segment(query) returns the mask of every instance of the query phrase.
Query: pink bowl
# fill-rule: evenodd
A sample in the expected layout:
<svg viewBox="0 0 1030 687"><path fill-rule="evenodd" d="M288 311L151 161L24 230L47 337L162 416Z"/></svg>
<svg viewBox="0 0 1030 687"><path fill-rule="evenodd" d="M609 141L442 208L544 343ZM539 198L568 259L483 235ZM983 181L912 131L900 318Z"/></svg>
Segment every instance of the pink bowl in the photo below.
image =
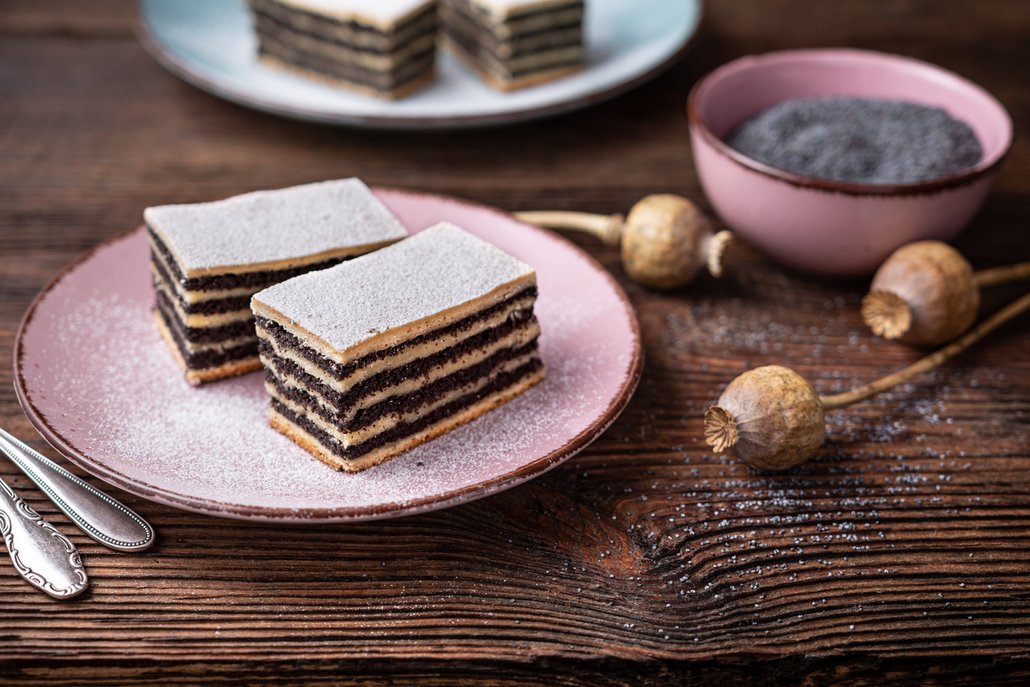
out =
<svg viewBox="0 0 1030 687"><path fill-rule="evenodd" d="M890 253L903 244L922 239L950 240L970 221L983 202L1012 141L1012 122L1004 107L985 90L962 77L925 62L890 54L848 49L819 49L778 52L735 60L713 71L695 86L688 99L688 112L695 163L703 189L715 210L728 226L778 262L810 272L840 277L870 274ZM971 126L984 148L984 158L977 165L955 175L917 183L894 185L866 185L823 180L781 171L747 157L729 147L722 139L748 118L786 99L830 95L900 99L942 108Z"/></svg>

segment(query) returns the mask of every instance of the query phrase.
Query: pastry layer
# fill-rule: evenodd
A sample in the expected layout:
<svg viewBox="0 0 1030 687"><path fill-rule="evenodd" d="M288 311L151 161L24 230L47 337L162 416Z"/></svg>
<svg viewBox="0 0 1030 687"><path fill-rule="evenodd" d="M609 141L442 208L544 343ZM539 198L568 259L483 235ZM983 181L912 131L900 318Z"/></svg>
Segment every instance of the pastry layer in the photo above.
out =
<svg viewBox="0 0 1030 687"><path fill-rule="evenodd" d="M415 59L408 61L395 70L381 72L364 68L353 63L335 60L322 54L297 49L278 40L263 38L259 50L260 59L271 66L297 72L305 76L311 75L379 96L388 97L397 97L399 93L408 93L410 86L423 84L426 77L433 72L435 61L435 46Z"/></svg>
<svg viewBox="0 0 1030 687"><path fill-rule="evenodd" d="M250 296L219 299L183 307L167 269L167 261L156 249L152 253L156 313L161 321L163 334L176 353L177 360L185 369L199 373L190 376L204 381L231 375L230 370L239 370L242 362L247 372L261 366L257 354L257 338L254 330L253 315L249 307ZM249 295L255 287L243 286ZM215 312L204 312L211 309Z"/></svg>
<svg viewBox="0 0 1030 687"><path fill-rule="evenodd" d="M218 326L198 327L186 326L178 303L170 297L168 285L159 279L155 279L155 316L161 333L171 349L177 362L184 371L188 382L198 384L261 369L257 341L249 308L226 314L236 317L237 321Z"/></svg>
<svg viewBox="0 0 1030 687"><path fill-rule="evenodd" d="M472 70L486 83L497 90L506 91L512 91L548 82L576 73L582 69L582 62L578 60L573 61L566 65L560 65L515 76L491 70L485 61L478 59L455 40L454 36L448 35L441 38L445 48Z"/></svg>
<svg viewBox="0 0 1030 687"><path fill-rule="evenodd" d="M517 327L496 332L488 331L429 357L416 360L373 376L341 392L331 387L327 380L300 367L294 359L277 355L266 339L260 342L261 357L268 370L285 383L304 389L333 415L342 428L347 429L373 405L395 397L401 397L449 376L464 374L487 361L533 344L539 335L539 325L533 317Z"/></svg>
<svg viewBox="0 0 1030 687"><path fill-rule="evenodd" d="M192 384L197 384L256 371L262 367L259 357L255 354L250 356L225 360L207 367L191 367L184 356L183 351L179 345L179 341L172 332L174 328L167 324L168 320L156 308L154 316L159 332L168 345L176 362L183 371L188 382Z"/></svg>
<svg viewBox="0 0 1030 687"><path fill-rule="evenodd" d="M154 283L156 297L165 299L167 307L187 329L203 330L220 328L243 322L251 322L253 317L249 309L238 309L224 312L208 313L186 313L181 306L170 293L166 283L158 281Z"/></svg>
<svg viewBox="0 0 1030 687"><path fill-rule="evenodd" d="M508 319L523 320L531 317L536 295L536 287L532 286L516 293L506 299L449 324L388 347L382 348L342 364L328 357L277 322L258 316L258 330L268 341L277 354L294 359L300 366L316 376L326 376L328 386L341 393L374 374L405 364L418 358L429 356L489 329L503 325Z"/></svg>
<svg viewBox="0 0 1030 687"><path fill-rule="evenodd" d="M258 349L258 341L252 326L244 328L243 334L235 333L207 342L194 342L189 340L188 335L192 333L184 329L181 323L167 307L167 301L159 298L155 308L168 329L178 351L186 366L190 368L204 368L219 365L230 360L256 356Z"/></svg>
<svg viewBox="0 0 1030 687"><path fill-rule="evenodd" d="M354 447L346 448L306 416L298 414L273 398L269 424L324 462L335 468L350 471L362 470L408 450L472 420L519 395L543 379L544 371L539 359L527 365L497 377L487 386L441 407L411 423L402 424Z"/></svg>
<svg viewBox="0 0 1030 687"><path fill-rule="evenodd" d="M455 28L460 28L494 51L500 57L522 54L541 48L582 43L582 29L584 14L583 4L579 2L565 3L559 7L525 13L502 20L485 12L468 0L445 0L440 11L441 21L448 33Z"/></svg>
<svg viewBox="0 0 1030 687"><path fill-rule="evenodd" d="M387 52L370 50L332 40L325 39L278 24L258 16L256 27L263 50L268 42L278 43L300 54L319 57L327 62L347 66L372 78L385 76L399 82L404 79L408 66L423 62L425 57L435 52L435 32L432 28L395 49Z"/></svg>
<svg viewBox="0 0 1030 687"><path fill-rule="evenodd" d="M318 81L334 87L340 87L368 96L385 100L396 100L410 95L431 82L435 73L435 66L427 70L415 78L402 85L387 91L364 85L318 72L301 68L283 61L274 56L267 54L259 54L259 60L270 67L299 75L310 80Z"/></svg>
<svg viewBox="0 0 1030 687"><path fill-rule="evenodd" d="M405 16L387 26L367 21L361 21L359 17L334 15L312 6L305 7L302 3L279 0L247 0L257 20L265 19L298 32L361 49L382 53L387 53L405 45L414 38L434 31L436 27L435 0L424 1Z"/></svg>
<svg viewBox="0 0 1030 687"><path fill-rule="evenodd" d="M266 383L266 388L272 397L297 414L303 415L343 446L355 447L403 424L410 424L440 408L490 385L494 378L531 364L536 358L536 349L528 351L519 357L491 362L491 369L481 374L478 370L473 377L458 375L444 379L427 389L398 399L398 403L382 403L370 409L367 418L363 413L361 426L343 429L334 420L332 414L298 388L278 383Z"/></svg>
<svg viewBox="0 0 1030 687"><path fill-rule="evenodd" d="M183 325L181 318L169 299L162 285L155 283L155 309L164 312L189 351L194 352L223 349L256 341L252 323L244 321L222 327L204 328L190 328Z"/></svg>
<svg viewBox="0 0 1030 687"><path fill-rule="evenodd" d="M259 44L259 57L270 65L329 80L381 97L397 97L423 82L434 69L436 46L436 18L435 3L429 3L407 19L388 30L351 19L335 18L329 14L274 0L250 0Z"/></svg>
<svg viewBox="0 0 1030 687"><path fill-rule="evenodd" d="M156 291L155 301L158 309L165 313L174 324L182 339L191 345L204 344L215 344L243 337L255 337L252 319L243 320L219 326L201 327L186 327L177 315L174 307L162 288L158 287Z"/></svg>
<svg viewBox="0 0 1030 687"><path fill-rule="evenodd" d="M176 287L176 282L172 280L167 271L157 260L152 260L151 267L153 282L164 285L167 290L171 291L173 297L183 312L201 314L211 314L236 310L245 307L249 309L249 301L252 294L252 289L248 287L218 290L210 292L184 292ZM188 294L192 296L194 300L186 300Z"/></svg>
<svg viewBox="0 0 1030 687"><path fill-rule="evenodd" d="M531 7L520 13L500 16L476 0L444 0L441 10L441 19L446 45L493 86L506 90L542 82L571 72L580 67L584 58L582 25L583 17L583 2L577 1L551 4L543 7Z"/></svg>

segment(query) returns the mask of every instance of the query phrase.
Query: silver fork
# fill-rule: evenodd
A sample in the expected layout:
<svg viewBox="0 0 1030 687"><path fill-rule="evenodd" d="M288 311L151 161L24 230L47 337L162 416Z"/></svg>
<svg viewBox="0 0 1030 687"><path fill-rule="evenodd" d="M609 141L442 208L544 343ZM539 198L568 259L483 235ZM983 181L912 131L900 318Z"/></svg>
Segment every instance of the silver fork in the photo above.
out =
<svg viewBox="0 0 1030 687"><path fill-rule="evenodd" d="M128 552L141 551L151 546L154 541L154 531L147 521L125 505L71 473L0 428L0 451L8 456L55 504L65 514L85 533L103 545L116 550Z"/></svg>

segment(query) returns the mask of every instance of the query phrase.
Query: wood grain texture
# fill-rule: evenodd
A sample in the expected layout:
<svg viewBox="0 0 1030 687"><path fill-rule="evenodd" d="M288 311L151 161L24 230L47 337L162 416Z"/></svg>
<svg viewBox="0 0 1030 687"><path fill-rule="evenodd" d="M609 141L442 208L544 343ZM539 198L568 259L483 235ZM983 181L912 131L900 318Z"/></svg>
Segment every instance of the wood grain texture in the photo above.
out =
<svg viewBox="0 0 1030 687"><path fill-rule="evenodd" d="M748 258L719 283L707 279L671 295L652 293L625 280L615 251L576 238L618 276L638 310L648 359L640 391L617 423L582 455L538 480L491 498L447 511L372 525L284 528L198 517L118 493L156 526L160 543L144 555L108 552L76 531L10 464L0 462L0 474L80 546L94 585L76 601L55 604L27 587L0 559L0 683L7 685L274 684L508 685L1027 684L1030 671L1030 323L1014 322L935 374L830 417L832 436L815 462L782 475L761 474L707 453L699 416L732 377L750 366L776 362L793 366L825 393L862 383L915 359L916 352L870 337L857 314L864 283L819 281ZM1018 140L985 209L957 244L978 268L1030 259L1030 88L1030 14L1024 1L895 1L720 0L709 3L703 36L681 66L634 93L593 109L538 123L480 131L423 134L351 131L282 120L219 101L176 80L148 59L132 36L132 3L6 0L0 9L0 359L9 360L16 324L35 292L80 252L136 224L147 204L210 200L248 190L358 174L369 182L448 193L512 209L623 211L647 192L676 192L705 203L692 168L683 106L689 86L707 70L740 54L787 47L844 44L905 53L939 63L985 85L1009 108ZM0 367L0 424L53 457L18 409L7 364ZM986 312L1021 292L1004 286L987 294Z"/></svg>

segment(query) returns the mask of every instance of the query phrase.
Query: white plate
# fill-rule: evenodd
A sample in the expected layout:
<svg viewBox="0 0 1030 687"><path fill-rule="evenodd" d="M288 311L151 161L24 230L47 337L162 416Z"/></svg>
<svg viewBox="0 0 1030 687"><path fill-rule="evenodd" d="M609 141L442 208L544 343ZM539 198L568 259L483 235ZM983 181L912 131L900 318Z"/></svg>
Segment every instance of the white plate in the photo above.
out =
<svg viewBox="0 0 1030 687"><path fill-rule="evenodd" d="M244 0L141 0L140 35L145 48L170 71L199 88L242 105L290 117L332 123L383 128L453 128L515 122L547 116L591 105L622 93L654 77L680 58L697 29L701 13L700 0L589 0L586 21L587 61L584 71L560 80L510 93L496 93L448 54L440 54L435 82L410 97L394 102L381 101L269 69L256 60L256 42Z"/></svg>

